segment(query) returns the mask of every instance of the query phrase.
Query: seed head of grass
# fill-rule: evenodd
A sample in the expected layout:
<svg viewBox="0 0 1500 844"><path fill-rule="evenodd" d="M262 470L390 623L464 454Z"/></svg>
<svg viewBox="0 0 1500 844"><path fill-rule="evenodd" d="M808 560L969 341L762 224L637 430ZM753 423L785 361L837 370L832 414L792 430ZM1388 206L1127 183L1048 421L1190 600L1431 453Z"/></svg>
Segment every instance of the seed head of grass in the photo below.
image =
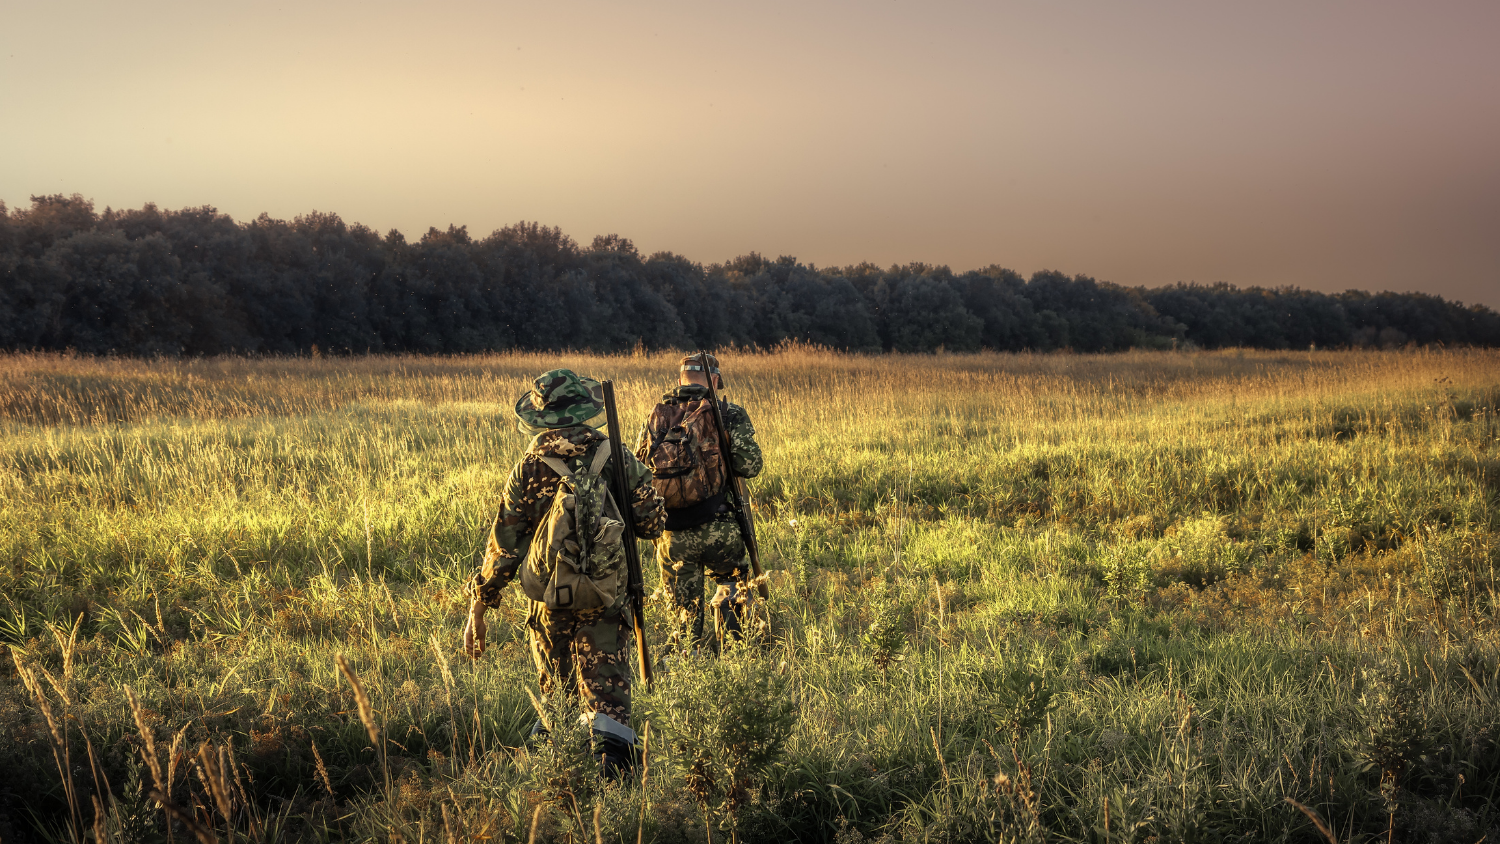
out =
<svg viewBox="0 0 1500 844"><path fill-rule="evenodd" d="M146 724L144 713L134 691L127 685L124 690L129 705L142 742L142 748L141 752L151 772L154 784L158 791L166 792L153 734Z"/></svg>
<svg viewBox="0 0 1500 844"><path fill-rule="evenodd" d="M367 732L371 744L379 748L380 740L380 729L374 717L372 704L357 675L349 665L343 654L336 654L336 662L339 668L352 687L355 697L359 716Z"/></svg>
<svg viewBox="0 0 1500 844"><path fill-rule="evenodd" d="M315 741L310 741L310 745L314 759L316 771L320 782L328 794L330 798L335 797L334 792L326 766Z"/></svg>
<svg viewBox="0 0 1500 844"><path fill-rule="evenodd" d="M198 774L206 790L209 791L222 817L228 822L232 816L232 808L229 785L223 770L223 757L221 753L216 753L207 741L200 744L197 754Z"/></svg>

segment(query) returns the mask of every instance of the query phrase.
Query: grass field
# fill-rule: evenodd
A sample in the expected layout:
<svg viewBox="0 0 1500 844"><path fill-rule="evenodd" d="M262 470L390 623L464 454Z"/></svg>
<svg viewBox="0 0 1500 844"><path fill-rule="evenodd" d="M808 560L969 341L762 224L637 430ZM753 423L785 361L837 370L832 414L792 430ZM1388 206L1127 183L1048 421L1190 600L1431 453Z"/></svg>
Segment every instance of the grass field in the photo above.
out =
<svg viewBox="0 0 1500 844"><path fill-rule="evenodd" d="M525 447L508 410L534 374L561 364L615 382L632 428L675 377L675 355L136 361L17 355L0 357L0 633L13 658L0 663L0 840L203 841L830 841L1500 841L1500 650L1496 571L1500 525L1500 353L1457 351L855 357L792 349L775 355L724 355L730 398L748 407L766 452L767 471L753 483L770 583L770 634L720 660L679 660L635 700L637 729L650 721L647 773L625 785L601 783L566 728L565 706L548 704L557 740L532 752L521 747L535 716L519 593L492 619L490 653L473 665L455 652L471 573L506 472ZM343 654L366 693L370 730L335 655ZM665 641L665 608L652 600L653 645Z"/></svg>

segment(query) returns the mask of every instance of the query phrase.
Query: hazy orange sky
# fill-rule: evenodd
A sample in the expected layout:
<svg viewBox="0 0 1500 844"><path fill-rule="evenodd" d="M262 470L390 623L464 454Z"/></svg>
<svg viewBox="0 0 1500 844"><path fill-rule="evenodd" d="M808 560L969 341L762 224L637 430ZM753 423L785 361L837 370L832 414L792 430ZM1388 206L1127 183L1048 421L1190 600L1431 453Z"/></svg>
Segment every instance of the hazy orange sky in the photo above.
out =
<svg viewBox="0 0 1500 844"><path fill-rule="evenodd" d="M997 262L1026 274L1045 267L1133 285L1188 281L1421 291L1500 307L1500 2L921 2L340 2L0 2L0 200L24 207L30 194L77 192L113 207L213 205L239 219L322 211L411 236L456 222L477 236L525 218L560 227L586 245L599 232L629 236L644 253L667 249L709 263L753 251L823 264L925 262L965 269Z"/></svg>

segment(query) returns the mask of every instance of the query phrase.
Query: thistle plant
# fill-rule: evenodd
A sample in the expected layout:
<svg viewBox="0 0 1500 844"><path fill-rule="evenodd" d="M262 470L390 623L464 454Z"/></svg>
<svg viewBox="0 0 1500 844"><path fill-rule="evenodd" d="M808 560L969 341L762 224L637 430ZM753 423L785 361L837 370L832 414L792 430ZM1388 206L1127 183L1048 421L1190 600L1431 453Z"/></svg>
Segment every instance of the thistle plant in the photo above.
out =
<svg viewBox="0 0 1500 844"><path fill-rule="evenodd" d="M769 770L780 760L797 719L798 696L784 664L776 665L740 644L726 649L721 659L698 662L675 670L662 685L651 718L667 732L684 789L692 794L706 814L722 817L733 829L741 811L754 802Z"/></svg>
<svg viewBox="0 0 1500 844"><path fill-rule="evenodd" d="M889 670L903 660L907 641L906 629L910 618L910 608L891 600L887 600L876 606L873 619L861 638L862 647L875 668L880 671L883 679L888 679Z"/></svg>
<svg viewBox="0 0 1500 844"><path fill-rule="evenodd" d="M1378 772L1382 790L1389 791L1400 787L1406 775L1419 761L1429 742L1420 692L1408 668L1393 660L1388 660L1363 672L1364 691L1359 700L1367 731L1359 751L1368 769Z"/></svg>
<svg viewBox="0 0 1500 844"><path fill-rule="evenodd" d="M1019 745L1022 739L1047 718L1049 712L1058 705L1052 686L1044 675L1024 668L1014 668L1009 670L981 670L971 676L986 710L991 713L992 720L1000 733L1007 737L1013 747Z"/></svg>

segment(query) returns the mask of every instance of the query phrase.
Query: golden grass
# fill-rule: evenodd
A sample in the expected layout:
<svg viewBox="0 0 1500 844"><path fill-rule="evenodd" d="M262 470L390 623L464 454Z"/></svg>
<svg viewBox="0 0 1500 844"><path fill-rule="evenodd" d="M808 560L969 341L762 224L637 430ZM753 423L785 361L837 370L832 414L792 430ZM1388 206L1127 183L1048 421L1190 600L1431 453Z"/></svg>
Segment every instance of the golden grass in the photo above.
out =
<svg viewBox="0 0 1500 844"><path fill-rule="evenodd" d="M589 799L604 838L737 836L742 840L857 838L985 840L1008 828L1055 840L1098 840L1104 823L1146 836L1322 839L1299 807L1309 807L1347 838L1404 831L1471 843L1500 818L1476 780L1500 780L1500 747L1483 727L1500 716L1495 550L1500 472L1500 353L1486 351L1133 353L1111 356L1031 355L848 356L794 347L771 354L723 353L730 398L748 407L767 453L767 472L753 484L772 590L775 673L753 671L754 653L724 667L680 665L656 693L636 695L653 737L650 782L612 790L588 785L575 758L516 750L534 718L519 599L496 612L485 662L447 664L466 607L462 592L509 467L525 447L509 409L537 373L561 365L616 382L624 420L639 420L675 378L677 355L535 355L142 361L11 354L0 361L0 636L24 663L63 672L51 691L0 678L0 765L30 773L31 799L59 817L89 803L38 762L65 737L44 716L103 747L137 734L143 748L172 747L143 774L158 793L243 836L432 836L594 838ZM724 683L752 696L785 680L798 705L783 752L753 775L685 712L772 710L713 697ZM116 831L132 809L119 790L99 805ZM199 746L196 783L178 763L184 740ZM652 636L664 635L661 604L652 605Z"/></svg>

